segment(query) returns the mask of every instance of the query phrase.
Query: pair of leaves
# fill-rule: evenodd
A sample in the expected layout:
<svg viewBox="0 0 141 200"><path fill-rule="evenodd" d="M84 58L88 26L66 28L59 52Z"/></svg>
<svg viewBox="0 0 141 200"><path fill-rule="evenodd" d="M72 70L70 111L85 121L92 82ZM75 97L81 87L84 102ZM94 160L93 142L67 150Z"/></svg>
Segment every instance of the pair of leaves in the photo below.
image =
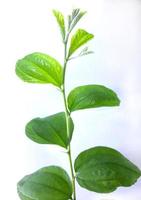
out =
<svg viewBox="0 0 141 200"><path fill-rule="evenodd" d="M69 130L69 134L71 135L67 135L67 129L65 113L63 112L43 118L36 118L32 120L26 125L26 129L25 129L27 137L28 137L35 142L39 143L40 144L54 144L58 145L67 149L68 146L71 140L74 127L73 121L72 121L71 117L68 118Z"/></svg>
<svg viewBox="0 0 141 200"><path fill-rule="evenodd" d="M69 131L69 135L67 135L67 129L65 113L61 112L48 117L42 118L36 118L30 121L26 126L26 135L32 140L40 144L55 144L65 148L67 148L71 140L74 127L73 121L72 121L71 117L68 117ZM119 100L116 94L111 90L103 86L97 85L86 85L88 86L84 86L78 87L71 91L71 92L68 97L68 105L69 109L71 112L76 110L90 108L94 108L104 106L115 106L119 105Z"/></svg>
<svg viewBox="0 0 141 200"><path fill-rule="evenodd" d="M72 194L72 186L71 181L66 171L59 167L55 166L48 166L50 167L45 167L41 169L30 175L24 177L18 184L18 193L21 199L22 200L64 200L73 199L71 198Z"/></svg>
<svg viewBox="0 0 141 200"><path fill-rule="evenodd" d="M61 87L62 83L62 74L63 74L61 65L53 58L47 55L40 53L34 53L25 57L17 62L16 67L16 72L19 77L23 80L27 82L36 83L51 83L56 86ZM68 106L70 111L74 111L76 110L88 108L92 108L104 106L115 106L119 105L119 100L116 94L111 90L103 86L99 85L85 85L87 86L82 86L78 87L71 91L68 97Z"/></svg>
<svg viewBox="0 0 141 200"><path fill-rule="evenodd" d="M79 185L91 191L94 191L100 193L109 193L115 190L120 186L126 186L124 187L130 186L136 182L141 175L141 171L132 163L120 153L112 148L104 147L96 147L90 149L83 152L76 158L74 166L76 174L76 178ZM23 178L18 184L18 191L19 195L22 200L37 200L35 199L42 200L65 200L72 199L72 184L70 179L66 172L62 168L54 166L49 166L51 167L46 167L41 169L34 173Z"/></svg>
<svg viewBox="0 0 141 200"><path fill-rule="evenodd" d="M117 151L111 148L105 147L96 147L85 151L80 154L75 161L75 169L77 182L78 182L80 186L92 191L100 193L108 193L112 192L117 189L117 187L123 186L126 187L133 185L141 175L141 171L132 163L120 153Z"/></svg>
<svg viewBox="0 0 141 200"><path fill-rule="evenodd" d="M83 12L84 11L80 11L80 9L74 9L72 12L72 14L68 16L68 33L72 33L71 32L76 25L79 21L86 13L85 11ZM53 13L59 26L63 41L65 41L66 32L65 21L63 14L61 12L57 10L53 10Z"/></svg>

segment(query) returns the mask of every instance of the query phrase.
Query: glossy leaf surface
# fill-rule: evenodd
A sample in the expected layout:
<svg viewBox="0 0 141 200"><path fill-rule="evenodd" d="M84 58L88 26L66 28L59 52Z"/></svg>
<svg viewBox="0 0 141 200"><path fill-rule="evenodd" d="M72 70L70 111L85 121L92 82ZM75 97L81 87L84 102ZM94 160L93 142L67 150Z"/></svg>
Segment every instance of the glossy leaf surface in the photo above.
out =
<svg viewBox="0 0 141 200"><path fill-rule="evenodd" d="M31 83L50 83L56 86L60 87L62 84L62 74L63 72L62 67L57 60L56 60L50 56L42 53L33 53L24 57L23 59L19 60L18 61L16 64L16 73L23 81Z"/></svg>
<svg viewBox="0 0 141 200"><path fill-rule="evenodd" d="M71 91L68 97L68 106L70 111L80 110L81 109L94 108L106 106L118 106L120 103L120 101L117 96L115 92L114 92L110 89L100 85L84 85L86 86L81 86L77 87Z"/></svg>
<svg viewBox="0 0 141 200"><path fill-rule="evenodd" d="M141 171L132 163L120 153L117 151L111 148L105 147L96 147L85 151L81 153L80 154L75 161L75 166L76 178L79 185L91 191L94 191L100 193L108 193L112 192L117 189L117 187L123 186L127 187L133 185L141 175Z"/></svg>
<svg viewBox="0 0 141 200"><path fill-rule="evenodd" d="M82 29L78 29L74 35L72 37L70 45L68 57L69 57L80 47L85 44L90 40L93 39L94 35L89 33L86 31Z"/></svg>
<svg viewBox="0 0 141 200"><path fill-rule="evenodd" d="M66 171L59 167L55 166L48 166L50 167L45 167L41 169L30 175L26 176L18 183L18 188L17 186L19 197L20 195L21 200L66 200L71 199L72 193L72 187L70 179Z"/></svg>
<svg viewBox="0 0 141 200"><path fill-rule="evenodd" d="M70 130L70 136L67 135L67 131L65 114L66 113L62 112L43 118L36 118L30 121L26 126L26 133L27 137L28 137L35 142L39 143L40 144L55 144L65 148L67 148L68 144L70 143L74 127L73 122L71 118L69 118L70 122L69 124Z"/></svg>

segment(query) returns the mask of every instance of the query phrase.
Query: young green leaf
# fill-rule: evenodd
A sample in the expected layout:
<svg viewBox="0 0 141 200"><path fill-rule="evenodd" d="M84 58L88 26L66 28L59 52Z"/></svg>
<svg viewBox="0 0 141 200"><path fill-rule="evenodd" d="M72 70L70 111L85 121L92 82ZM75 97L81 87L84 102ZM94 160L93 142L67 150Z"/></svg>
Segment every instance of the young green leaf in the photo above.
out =
<svg viewBox="0 0 141 200"><path fill-rule="evenodd" d="M61 87L62 83L62 76L63 72L62 67L59 62L50 56L42 53L33 53L24 57L23 59L19 60L18 61L16 64L16 73L23 81L31 83L50 83L56 86Z"/></svg>
<svg viewBox="0 0 141 200"><path fill-rule="evenodd" d="M77 17L80 12L80 9L78 8L74 9L72 11L71 19L72 21Z"/></svg>
<svg viewBox="0 0 141 200"><path fill-rule="evenodd" d="M75 161L75 166L76 178L79 185L91 191L97 192L100 193L108 193L112 192L121 186L127 187L133 185L141 175L141 171L132 163L120 153L117 151L111 148L105 147L96 147L85 151L80 154Z"/></svg>
<svg viewBox="0 0 141 200"><path fill-rule="evenodd" d="M72 194L72 186L71 181L68 175L65 170L59 167L55 166L48 166L50 167L45 167L41 169L30 175L26 176L18 183L17 188L19 196L21 200L64 200L73 199L71 198Z"/></svg>
<svg viewBox="0 0 141 200"><path fill-rule="evenodd" d="M117 96L112 90L101 85L84 85L86 86L81 86L77 87L71 91L68 97L68 106L70 111L80 110L81 109L94 108L106 106L118 106L120 102L120 101Z"/></svg>
<svg viewBox="0 0 141 200"><path fill-rule="evenodd" d="M80 52L79 56L83 56L94 53L94 52L89 50L88 47L86 47Z"/></svg>
<svg viewBox="0 0 141 200"><path fill-rule="evenodd" d="M69 58L69 60L75 59L80 57L85 56L91 54L95 53L94 52L89 50L88 47L85 47L79 54L73 57Z"/></svg>
<svg viewBox="0 0 141 200"><path fill-rule="evenodd" d="M68 57L69 57L80 47L86 43L90 40L93 39L94 35L89 33L86 31L82 29L78 29L74 35L72 37L69 50Z"/></svg>
<svg viewBox="0 0 141 200"><path fill-rule="evenodd" d="M71 135L68 136L67 133L66 120L64 111L44 118L36 118L30 121L26 126L25 130L27 137L28 137L35 142L39 143L40 144L55 144L65 148L67 148L67 147L71 140L74 127L74 126L73 122L71 118L69 118L70 122L69 124L70 130L71 131L69 131Z"/></svg>
<svg viewBox="0 0 141 200"><path fill-rule="evenodd" d="M65 22L63 14L59 11L55 10L53 10L53 13L55 17L60 28L61 33L63 41L65 40Z"/></svg>
<svg viewBox="0 0 141 200"><path fill-rule="evenodd" d="M75 9L72 11L72 15L69 15L68 18L68 31L71 32L76 25L80 20L86 13L85 11L80 11L80 9Z"/></svg>

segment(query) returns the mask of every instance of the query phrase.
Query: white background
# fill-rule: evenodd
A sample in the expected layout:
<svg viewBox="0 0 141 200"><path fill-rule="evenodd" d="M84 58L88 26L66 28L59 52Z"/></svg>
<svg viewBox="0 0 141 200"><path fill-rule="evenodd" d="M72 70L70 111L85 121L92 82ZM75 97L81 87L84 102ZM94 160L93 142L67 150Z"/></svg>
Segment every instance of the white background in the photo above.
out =
<svg viewBox="0 0 141 200"><path fill-rule="evenodd" d="M27 122L35 117L43 117L63 110L62 98L57 90L48 85L34 85L24 83L17 78L14 71L16 60L24 56L29 53L37 51L46 53L55 57L61 62L63 57L63 48L58 28L51 12L52 8L57 8L67 14L72 8L79 7L89 12L78 26L94 34L96 38L89 45L95 53L84 58L72 61L68 66L67 75L67 86L68 92L76 86L90 83L102 84L116 91L121 100L121 106L116 108L105 108L74 112L73 117L75 124L75 128L74 137L72 141L73 159L83 150L98 145L103 145L113 147L120 151L138 166L141 168L141 133L140 129L141 119L141 70L140 66L141 62L141 0L85 0L81 1L77 0L72 1L70 0L12 0L1 0L0 3L0 74L0 170L0 198L4 200L19 200L16 191L16 185L17 181L27 174L31 173L44 166L53 164L60 165L69 171L67 156L58 148L50 146L44 146L34 143L27 138L24 133L24 127ZM141 178L135 185L130 188L121 188L111 194L103 195L90 192L82 189L78 186L77 191L77 200L137 200L141 199Z"/></svg>

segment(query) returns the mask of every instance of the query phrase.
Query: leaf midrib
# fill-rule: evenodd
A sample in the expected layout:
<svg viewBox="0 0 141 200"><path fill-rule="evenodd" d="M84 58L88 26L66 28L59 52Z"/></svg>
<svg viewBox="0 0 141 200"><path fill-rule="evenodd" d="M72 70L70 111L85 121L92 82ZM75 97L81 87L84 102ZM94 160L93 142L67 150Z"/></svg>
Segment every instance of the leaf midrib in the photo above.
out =
<svg viewBox="0 0 141 200"><path fill-rule="evenodd" d="M63 142L63 146L66 147L65 141L63 139L59 133L58 135L58 132L54 126L48 121L48 124L51 128L57 137L57 139L58 137L61 142L62 144Z"/></svg>
<svg viewBox="0 0 141 200"><path fill-rule="evenodd" d="M101 164L101 165L104 164L109 164L118 165L118 166L129 170L130 171L134 172L135 174L139 175L139 172L136 171L132 169L127 167L127 166L116 163L112 162L100 162L102 163L98 163L94 165L94 167ZM78 166L76 171L80 171L78 170L82 167L80 165L79 168ZM91 160L90 158L88 162L87 160L87 163L91 161ZM140 172L140 174L141 174L141 173Z"/></svg>
<svg viewBox="0 0 141 200"><path fill-rule="evenodd" d="M29 59L26 58L25 61L26 61L30 63L41 70L40 70L43 71L51 80L53 82L58 85L58 83L60 84L60 82L56 82L56 80L52 77L52 74L49 71L47 72L41 65L38 65ZM48 66L45 67L49 68ZM57 75L56 77L58 79ZM57 80L57 81L59 81ZM30 76L30 75L29 75Z"/></svg>
<svg viewBox="0 0 141 200"><path fill-rule="evenodd" d="M34 181L30 180L27 180L30 182L36 185L38 184L42 186L47 187L52 190L55 190L68 196L70 194L65 193L64 190L61 190L57 188L53 187L50 186L45 184ZM48 174L46 173L50 174L54 174L52 175L56 176L68 184L67 185L69 184L63 179L59 176L53 173L47 172L45 173Z"/></svg>

